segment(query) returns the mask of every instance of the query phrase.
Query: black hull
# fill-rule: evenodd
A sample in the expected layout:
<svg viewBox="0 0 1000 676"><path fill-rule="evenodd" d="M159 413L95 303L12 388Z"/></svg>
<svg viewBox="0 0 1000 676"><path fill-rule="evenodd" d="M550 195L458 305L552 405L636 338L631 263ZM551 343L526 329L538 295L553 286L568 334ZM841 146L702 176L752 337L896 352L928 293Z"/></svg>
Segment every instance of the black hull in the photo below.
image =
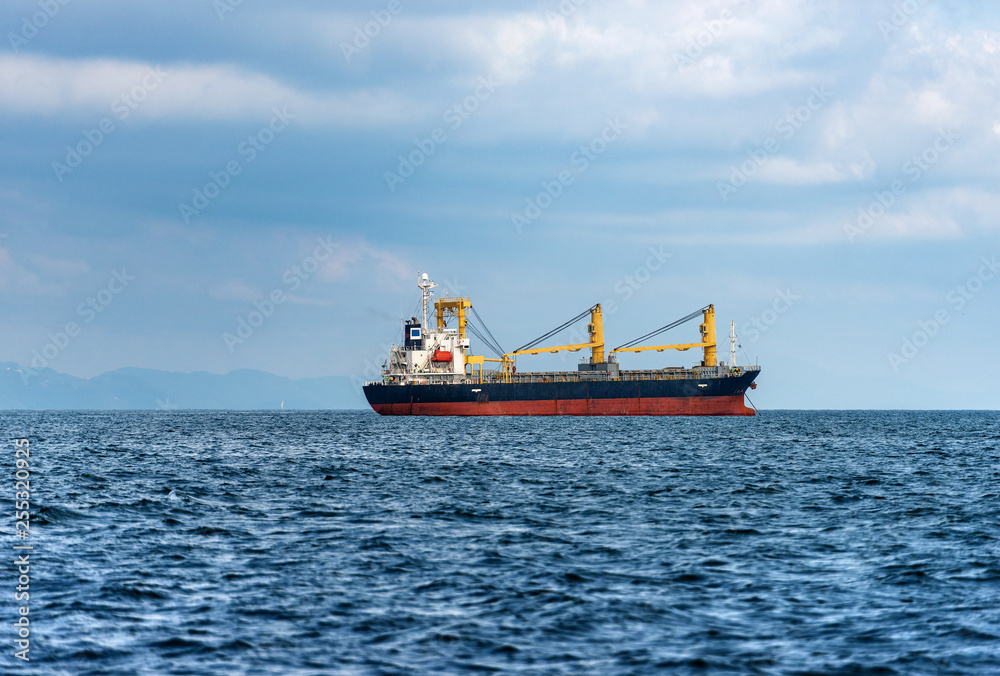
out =
<svg viewBox="0 0 1000 676"><path fill-rule="evenodd" d="M375 411L388 415L752 415L754 410L745 408L742 398L760 371L752 370L738 376L636 380L583 380L560 382L496 383L432 385L395 385L371 384L364 387L366 398Z"/></svg>

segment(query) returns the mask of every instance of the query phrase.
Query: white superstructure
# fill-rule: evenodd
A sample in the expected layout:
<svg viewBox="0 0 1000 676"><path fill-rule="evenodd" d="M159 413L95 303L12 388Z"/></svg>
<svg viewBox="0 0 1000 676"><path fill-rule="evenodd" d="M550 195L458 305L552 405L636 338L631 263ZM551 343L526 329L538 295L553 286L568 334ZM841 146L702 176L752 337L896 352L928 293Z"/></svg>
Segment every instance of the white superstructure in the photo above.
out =
<svg viewBox="0 0 1000 676"><path fill-rule="evenodd" d="M402 346L393 346L382 371L383 382L398 384L445 384L466 382L466 356L471 343L465 335L465 310L471 306L467 298L442 298L435 302L436 328L431 328L428 318L428 304L436 284L425 274L418 274L418 286L421 290L422 317L414 317L403 323L404 336ZM458 317L458 328L447 328L444 323L448 317Z"/></svg>

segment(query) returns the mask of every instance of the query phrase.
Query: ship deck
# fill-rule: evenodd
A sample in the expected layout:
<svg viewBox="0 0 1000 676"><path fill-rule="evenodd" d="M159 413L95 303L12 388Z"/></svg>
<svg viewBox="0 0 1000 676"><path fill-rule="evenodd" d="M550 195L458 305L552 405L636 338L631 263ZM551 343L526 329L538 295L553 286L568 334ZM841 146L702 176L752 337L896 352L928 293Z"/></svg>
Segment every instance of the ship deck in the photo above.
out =
<svg viewBox="0 0 1000 676"><path fill-rule="evenodd" d="M596 382L615 381L663 381L738 377L749 372L760 371L760 365L740 366L738 371L731 370L727 367L670 368L645 370L621 370L617 374L605 371L530 371L506 375L498 371L484 370L481 378L477 372L476 377L454 378L437 376L432 373L424 373L414 376L425 384L502 384ZM364 384L383 384L383 381L369 381Z"/></svg>
<svg viewBox="0 0 1000 676"><path fill-rule="evenodd" d="M722 377L735 377L743 373L760 370L759 365L740 367L740 374L712 367L688 369L674 368L647 370L621 370L617 375L602 371L536 371L513 374L508 381L504 379L501 373L484 373L483 382L537 383L552 382L630 381L698 379Z"/></svg>

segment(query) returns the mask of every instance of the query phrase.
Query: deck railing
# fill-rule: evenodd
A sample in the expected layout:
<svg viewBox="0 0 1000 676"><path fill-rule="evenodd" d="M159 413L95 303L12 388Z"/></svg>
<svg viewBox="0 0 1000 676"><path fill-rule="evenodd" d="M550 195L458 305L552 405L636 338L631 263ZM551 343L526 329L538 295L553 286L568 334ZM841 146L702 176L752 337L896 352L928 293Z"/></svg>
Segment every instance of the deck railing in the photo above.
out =
<svg viewBox="0 0 1000 676"><path fill-rule="evenodd" d="M436 377L432 374L416 374L416 378L424 384L463 384L536 383L582 382L672 380L701 379L719 377L738 377L748 372L761 370L759 365L738 367L739 373L728 369L721 373L710 367L696 367L692 369L634 370L621 370L617 376L601 371L567 372L563 371L551 372L528 372L508 374L493 370L484 370L481 377L470 378L450 379L445 375ZM390 384L384 381L366 381L364 385Z"/></svg>

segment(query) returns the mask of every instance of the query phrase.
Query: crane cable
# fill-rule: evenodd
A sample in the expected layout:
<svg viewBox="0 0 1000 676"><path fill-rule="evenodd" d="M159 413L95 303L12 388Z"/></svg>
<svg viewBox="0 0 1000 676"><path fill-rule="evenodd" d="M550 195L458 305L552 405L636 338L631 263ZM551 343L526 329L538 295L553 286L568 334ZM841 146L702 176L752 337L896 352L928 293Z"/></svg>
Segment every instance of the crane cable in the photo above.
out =
<svg viewBox="0 0 1000 676"><path fill-rule="evenodd" d="M646 340L690 321L703 313L710 306L706 306L684 317L645 335L624 344L616 348L612 351L633 347Z"/></svg>
<svg viewBox="0 0 1000 676"><path fill-rule="evenodd" d="M474 330L474 334L495 352L497 356L502 358L504 351L485 323L481 318L475 308L470 304L469 308L485 334L489 337L489 341L481 334ZM471 326L471 322L467 322L467 327Z"/></svg>
<svg viewBox="0 0 1000 676"><path fill-rule="evenodd" d="M562 331L586 316L598 306L594 305L570 320L540 337L515 350L514 354L531 348Z"/></svg>
<svg viewBox="0 0 1000 676"><path fill-rule="evenodd" d="M466 328L492 352L499 358L503 358L503 351L494 345L471 323L467 323Z"/></svg>

